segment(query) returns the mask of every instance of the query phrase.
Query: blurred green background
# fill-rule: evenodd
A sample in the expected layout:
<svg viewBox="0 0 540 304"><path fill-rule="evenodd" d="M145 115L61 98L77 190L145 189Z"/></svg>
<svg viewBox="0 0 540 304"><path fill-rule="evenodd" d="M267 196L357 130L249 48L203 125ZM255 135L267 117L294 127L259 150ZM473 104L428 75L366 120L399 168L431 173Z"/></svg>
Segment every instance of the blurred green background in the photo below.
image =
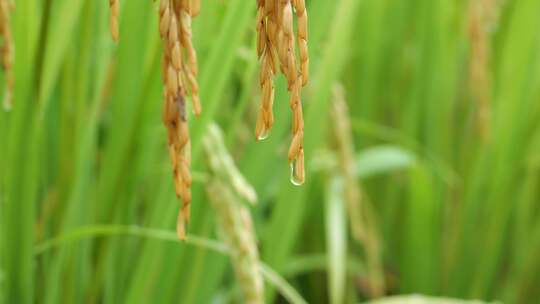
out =
<svg viewBox="0 0 540 304"><path fill-rule="evenodd" d="M216 219L205 192L206 165L201 142L209 124L216 121L223 130L226 144L242 174L258 193L258 205L249 208L254 219L261 260L282 276L308 303L356 303L387 295L419 293L424 295L514 303L540 303L540 0L308 0L311 83L304 89L306 184L297 188L290 183L287 161L291 117L284 78L278 76L275 106L276 124L269 139L256 143L254 129L260 94L255 43L256 0L202 0L202 14L194 20L194 42L199 56L202 117L190 117L194 175L191 235L217 240ZM147 235L122 235L122 227L139 227L174 233L178 204L175 197L166 146L166 131L161 122L162 86L160 72L161 43L157 27L157 4L149 0L121 0L120 41L116 46L110 37L108 0L17 0L11 19L15 44L15 82L13 110L0 112L0 303L240 303L242 299L228 257L207 249ZM348 134L334 130L340 119L331 115L334 103L346 99L351 127ZM353 161L339 167L340 152L335 142L342 136L353 140ZM358 214L350 213L349 189L361 191ZM267 283L267 303L286 303L285 299ZM54 247L42 246L65 235ZM360 238L349 227L360 227Z"/></svg>

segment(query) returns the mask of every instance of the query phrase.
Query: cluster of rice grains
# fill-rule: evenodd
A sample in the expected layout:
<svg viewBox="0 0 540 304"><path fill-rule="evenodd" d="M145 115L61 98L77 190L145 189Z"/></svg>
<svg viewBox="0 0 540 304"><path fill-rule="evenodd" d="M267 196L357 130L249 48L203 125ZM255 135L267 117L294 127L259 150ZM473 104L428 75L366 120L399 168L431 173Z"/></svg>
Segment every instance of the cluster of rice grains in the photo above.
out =
<svg viewBox="0 0 540 304"><path fill-rule="evenodd" d="M256 126L256 136L259 141L267 138L274 122L272 109L274 97L274 89L273 78L277 71L277 64L279 60L279 69L287 79L290 96L290 106L293 114L292 121L292 130L293 138L288 153L288 157L291 168L291 181L296 185L302 185L305 179L304 166L304 152L303 148L304 126L301 97L301 88L307 84L309 71L307 14L304 0L257 0L258 7L257 20L257 51L261 62L260 81L262 92L261 104ZM293 30L293 8L297 18L297 40L299 51L299 68L297 62L295 48L295 40Z"/></svg>
<svg viewBox="0 0 540 304"><path fill-rule="evenodd" d="M177 225L177 232L180 239L185 239L186 234L185 225L189 222L191 195L190 187L192 182L190 173L191 153L191 147L187 121L186 100L189 94L192 102L194 114L198 116L201 112L201 107L198 95L198 85L196 79L198 71L196 54L192 42L192 31L191 27L192 17L198 16L200 5L199 0L161 0L159 11L160 16L159 23L159 31L164 45L162 67L162 76L164 87L163 122L168 131L168 144L173 170L176 194L181 201Z"/></svg>
<svg viewBox="0 0 540 304"><path fill-rule="evenodd" d="M14 45L11 33L10 16L11 11L14 7L14 4L9 0L0 0L0 38L2 41L0 48L2 65L5 75L5 94L3 102L4 106L4 109L9 110L12 105L12 94L14 82L12 69L13 61L13 45Z"/></svg>
<svg viewBox="0 0 540 304"><path fill-rule="evenodd" d="M186 99L190 97L194 113L197 117L201 112L201 106L198 94L198 84L196 78L198 71L196 53L192 43L192 31L191 26L192 18L199 14L201 0L160 0L159 13L159 32L164 45L162 67L162 77L164 85L163 121L168 131L168 144L173 170L176 193L181 202L177 226L177 233L182 240L187 236L185 226L189 221L189 213L191 198L191 185L192 181L190 172L191 149L186 110ZM309 63L307 40L307 14L304 0L257 0L258 6L257 24L258 42L258 55L262 63L260 82L262 89L262 102L256 128L257 139L261 140L267 137L273 124L272 106L274 97L273 77L277 74L278 60L280 70L287 79L290 96L290 106L293 112L292 127L293 138L288 153L288 157L291 168L291 181L296 185L304 184L304 151L303 147L304 129L301 96L301 89L308 83ZM110 30L114 41L118 40L118 22L119 0L109 0L110 13ZM295 36L293 32L293 11L299 20L296 37L299 51L299 59L296 58L295 44Z"/></svg>

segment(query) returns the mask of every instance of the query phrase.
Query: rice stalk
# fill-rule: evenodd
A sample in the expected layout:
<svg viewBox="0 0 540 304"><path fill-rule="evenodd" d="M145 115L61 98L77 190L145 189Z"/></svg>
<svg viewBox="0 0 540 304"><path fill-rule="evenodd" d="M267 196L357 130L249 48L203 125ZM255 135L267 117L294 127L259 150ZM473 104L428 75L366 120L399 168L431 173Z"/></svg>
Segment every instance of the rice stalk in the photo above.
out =
<svg viewBox="0 0 540 304"><path fill-rule="evenodd" d="M226 150L223 139L223 135L217 126L210 125L208 133L203 140L204 150L207 157L211 180L208 185L207 190L210 202L218 217L218 225L221 237L231 252L231 259L244 299L244 303L264 303L264 286L262 274L259 264L259 257L251 215L248 209L240 202L244 200L254 204L256 200L256 194L252 186L247 183L234 164L230 155Z"/></svg>
<svg viewBox="0 0 540 304"><path fill-rule="evenodd" d="M369 278L368 288L371 297L379 297L385 294L385 289L384 272L381 259L381 247L377 230L367 200L363 198L362 192L357 179L355 171L356 166L354 141L351 135L352 131L348 107L346 101L344 88L340 85L334 86L334 95L331 112L331 119L334 123L333 126L334 142L335 148L338 158L338 173L343 176L345 183L345 196L349 217L349 223L352 236L358 243L362 244L365 250L367 263L367 270Z"/></svg>
<svg viewBox="0 0 540 304"><path fill-rule="evenodd" d="M11 12L14 8L14 4L9 0L0 0L0 37L2 41L0 48L2 64L2 68L5 74L5 92L3 102L4 109L7 110L11 109L12 105L12 99L14 84L14 77L12 67L13 67L14 47L10 22Z"/></svg>
<svg viewBox="0 0 540 304"><path fill-rule="evenodd" d="M159 30L164 46L163 50L162 73L164 88L163 122L168 131L168 138L169 152L172 163L176 194L181 203L177 224L177 233L180 239L186 239L186 226L189 222L190 213L191 193L190 189L192 181L190 172L191 160L191 148L186 109L186 99L190 95L194 114L198 116L202 112L198 92L198 84L196 78L198 72L196 55L192 40L192 31L191 27L192 17L198 15L200 8L200 1L182 0L161 0L159 11Z"/></svg>
<svg viewBox="0 0 540 304"><path fill-rule="evenodd" d="M111 35L114 41L118 43L119 37L119 28L118 24L119 6L119 0L109 0L110 14L110 29Z"/></svg>
<svg viewBox="0 0 540 304"><path fill-rule="evenodd" d="M277 71L277 60L279 60L280 70L287 80L290 97L290 105L292 113L292 140L288 154L288 160L291 167L291 182L296 185L302 185L305 180L304 155L303 143L304 135L304 123L301 96L301 88L307 84L309 75L308 32L307 12L304 0L258 0L257 29L258 40L257 45L257 51L261 62L260 83L262 91L261 105L256 126L256 136L258 140L264 139L268 136L274 120L272 109L274 94L273 78ZM296 58L293 19L293 7L298 20L297 39L299 50L299 59ZM300 62L300 69L296 61Z"/></svg>

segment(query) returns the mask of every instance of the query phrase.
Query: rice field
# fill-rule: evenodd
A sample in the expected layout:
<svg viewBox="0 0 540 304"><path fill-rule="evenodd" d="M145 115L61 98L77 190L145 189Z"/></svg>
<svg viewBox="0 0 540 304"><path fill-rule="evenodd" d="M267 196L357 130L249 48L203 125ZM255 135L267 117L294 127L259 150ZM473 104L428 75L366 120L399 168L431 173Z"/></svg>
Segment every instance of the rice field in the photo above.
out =
<svg viewBox="0 0 540 304"><path fill-rule="evenodd" d="M540 35L540 0L157 0L0 0L0 168L0 303L324 303L421 304L504 303L540 303Z"/></svg>

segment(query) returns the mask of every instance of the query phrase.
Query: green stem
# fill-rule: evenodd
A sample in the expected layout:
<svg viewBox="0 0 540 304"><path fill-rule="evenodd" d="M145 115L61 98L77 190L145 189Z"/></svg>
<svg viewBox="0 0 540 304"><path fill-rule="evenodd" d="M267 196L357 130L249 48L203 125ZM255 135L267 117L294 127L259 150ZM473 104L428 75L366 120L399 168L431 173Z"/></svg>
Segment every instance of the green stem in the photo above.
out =
<svg viewBox="0 0 540 304"><path fill-rule="evenodd" d="M109 225L96 225L79 228L71 231L67 233L46 241L35 246L34 256L37 257L47 251L66 244L87 238L106 237L116 236L120 235L129 236L180 243L208 249L225 255L229 255L229 249L223 244L217 241L192 235L188 235L185 241L179 240L175 232L161 229L145 228L137 226ZM281 276L267 265L263 263L260 263L261 270L266 280L271 284L290 302L296 304L300 304L307 303L297 291Z"/></svg>

